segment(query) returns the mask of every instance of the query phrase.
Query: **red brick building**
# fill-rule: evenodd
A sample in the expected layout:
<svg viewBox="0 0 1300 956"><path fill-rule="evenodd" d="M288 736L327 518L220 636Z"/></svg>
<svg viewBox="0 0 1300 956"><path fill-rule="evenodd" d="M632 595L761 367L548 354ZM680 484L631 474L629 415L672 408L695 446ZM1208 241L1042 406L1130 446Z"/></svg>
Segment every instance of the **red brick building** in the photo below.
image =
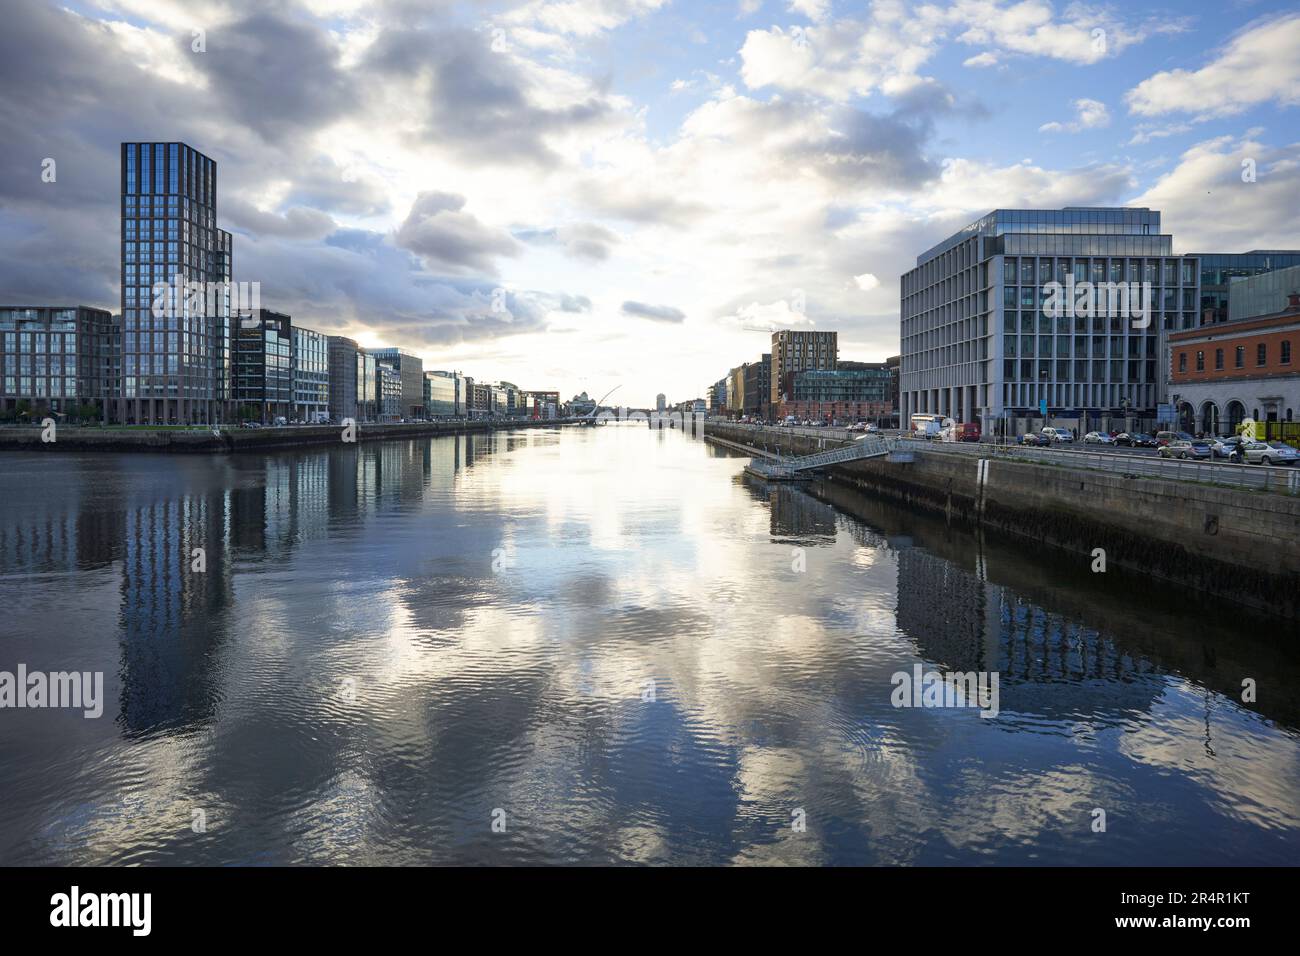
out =
<svg viewBox="0 0 1300 956"><path fill-rule="evenodd" d="M1184 431L1229 434L1245 417L1260 421L1295 421L1300 402L1300 294L1291 293L1286 310L1270 315L1173 332L1169 335L1170 361L1169 395Z"/></svg>

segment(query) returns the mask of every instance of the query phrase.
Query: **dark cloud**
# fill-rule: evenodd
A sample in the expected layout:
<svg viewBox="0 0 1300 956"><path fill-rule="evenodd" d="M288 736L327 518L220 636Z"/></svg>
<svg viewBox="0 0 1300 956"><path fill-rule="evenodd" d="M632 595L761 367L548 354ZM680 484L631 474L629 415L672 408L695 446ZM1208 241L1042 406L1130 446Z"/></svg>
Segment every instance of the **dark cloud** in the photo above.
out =
<svg viewBox="0 0 1300 956"><path fill-rule="evenodd" d="M587 96L562 106L541 106L534 94L533 84L510 56L492 51L490 35L467 30L411 30L383 32L368 50L358 72L389 82L408 83L414 80L427 94L406 106L411 118L420 120L419 137L430 143L455 151L479 164L527 162L543 166L553 166L559 159L547 143L549 137L575 129L612 123L618 115L603 91L594 86Z"/></svg>
<svg viewBox="0 0 1300 956"><path fill-rule="evenodd" d="M399 245L423 257L430 267L455 270L470 270L495 274L494 258L498 256L513 256L519 253L519 245L506 233L487 226L463 210L465 197L439 192L425 192L418 196L395 238Z"/></svg>
<svg viewBox="0 0 1300 956"><path fill-rule="evenodd" d="M192 52L190 35L177 38L180 54L191 56L194 67L207 78L213 99L219 101L234 119L259 133L267 142L293 142L304 134L350 112L357 105L354 81L340 68L338 46L326 31L300 19L289 20L271 12L260 12L239 21L216 26L207 31L205 53Z"/></svg>
<svg viewBox="0 0 1300 956"><path fill-rule="evenodd" d="M625 301L622 305L622 312L626 315L660 322L673 323L683 322L686 317L684 312L676 308L670 306L646 304L634 301Z"/></svg>
<svg viewBox="0 0 1300 956"><path fill-rule="evenodd" d="M236 197L222 201L220 208L227 227L233 230L244 230L257 235L278 236L297 239L320 239L333 232L337 225L331 216L318 210L299 207L293 207L280 214L263 211Z"/></svg>

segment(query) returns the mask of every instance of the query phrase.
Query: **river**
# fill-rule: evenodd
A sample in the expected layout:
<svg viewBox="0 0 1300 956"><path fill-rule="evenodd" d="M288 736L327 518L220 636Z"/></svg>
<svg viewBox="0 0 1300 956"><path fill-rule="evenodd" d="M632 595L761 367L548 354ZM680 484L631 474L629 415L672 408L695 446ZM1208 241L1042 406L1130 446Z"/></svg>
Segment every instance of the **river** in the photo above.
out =
<svg viewBox="0 0 1300 956"><path fill-rule="evenodd" d="M74 709L0 708L0 864L201 864L648 863L663 864L1294 864L1300 853L1300 650L1285 626L1129 573L1093 573L1088 558L976 534L828 483L770 487L742 474L743 457L678 432L624 424L351 444L260 455L209 456L7 453L0 460L0 670L103 672L102 717ZM947 706L894 706L915 669L997 676L997 715L977 696L948 695Z"/></svg>

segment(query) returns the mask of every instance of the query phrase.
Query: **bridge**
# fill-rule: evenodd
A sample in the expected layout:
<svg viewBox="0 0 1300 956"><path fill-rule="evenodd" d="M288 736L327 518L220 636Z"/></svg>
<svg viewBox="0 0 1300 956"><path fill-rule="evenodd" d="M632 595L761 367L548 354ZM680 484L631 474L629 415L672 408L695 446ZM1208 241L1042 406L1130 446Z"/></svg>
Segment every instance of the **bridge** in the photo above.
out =
<svg viewBox="0 0 1300 956"><path fill-rule="evenodd" d="M855 460L886 456L892 461L910 460L910 452L899 452L897 439L879 437L864 437L844 446L802 457L776 457L763 461L755 459L745 469L750 473L768 480L795 480L816 469Z"/></svg>

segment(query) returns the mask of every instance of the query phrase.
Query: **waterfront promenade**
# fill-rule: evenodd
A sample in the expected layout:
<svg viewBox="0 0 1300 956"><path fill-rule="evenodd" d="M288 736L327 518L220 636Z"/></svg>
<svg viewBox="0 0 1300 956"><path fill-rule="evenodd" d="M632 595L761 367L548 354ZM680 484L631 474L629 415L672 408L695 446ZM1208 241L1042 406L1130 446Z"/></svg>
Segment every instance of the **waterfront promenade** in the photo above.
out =
<svg viewBox="0 0 1300 956"><path fill-rule="evenodd" d="M0 450L49 451L69 451L211 453L252 452L299 446L326 445L343 441L365 441L477 433L528 428L545 428L583 423L585 419L567 418L543 420L519 419L496 419L386 423L356 423L354 432L346 438L342 425L284 426L246 429L238 427L199 428L146 428L57 426L53 441L43 441L41 428L32 426L0 428Z"/></svg>

